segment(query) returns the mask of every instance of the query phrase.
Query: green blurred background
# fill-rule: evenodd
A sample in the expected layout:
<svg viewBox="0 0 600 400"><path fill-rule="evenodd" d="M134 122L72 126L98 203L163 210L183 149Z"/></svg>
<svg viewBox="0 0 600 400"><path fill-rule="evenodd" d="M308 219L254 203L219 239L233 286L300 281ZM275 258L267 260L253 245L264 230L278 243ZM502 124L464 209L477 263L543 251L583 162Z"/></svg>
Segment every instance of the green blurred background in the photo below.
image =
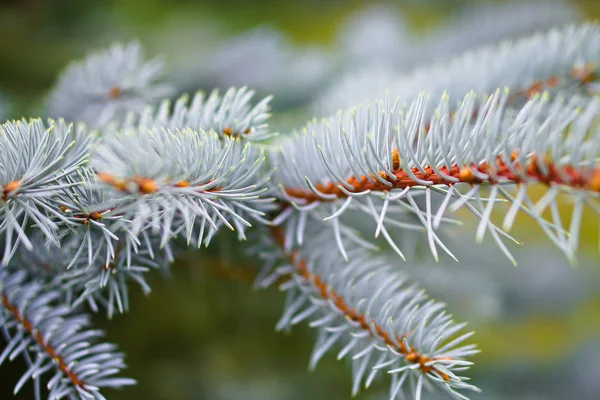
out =
<svg viewBox="0 0 600 400"><path fill-rule="evenodd" d="M331 353L313 373L306 372L314 334L304 325L285 335L273 331L283 305L283 295L275 289L257 292L250 286L259 262L243 255L243 247L231 235L220 234L209 249L183 257L175 264L172 276L151 275L152 294L146 298L134 287L130 313L108 322L103 315L97 316L97 324L107 331L108 339L118 343L127 355L128 375L138 380L138 385L123 392L105 392L109 399L350 399L350 374L344 362L337 362ZM239 1L145 0L4 0L0 2L0 100L7 105L4 118L43 114L43 100L62 68L72 60L81 58L88 50L104 47L114 41L141 40L148 55L163 54L168 72L165 78L175 83L179 93L228 84L227 78L216 76L210 68L215 52L233 38L262 26L281 34L290 47L315 49L326 54L339 46L340 26L375 2L365 0ZM464 255L465 265L406 266L416 279L450 307L457 317L470 321L477 332L475 340L483 350L471 375L485 391L481 399L600 399L600 357L600 276L596 250L597 236L595 220L586 225L590 260L585 253L578 268L572 268L560 255L535 240L535 232L526 221L517 225L517 230L531 246L516 256L526 260L515 270L492 250L484 246ZM414 0L387 4L403 16L406 27L416 38L444 24L449 18L482 2ZM309 116L306 105L313 101L311 92L298 97L287 87L272 87L276 92L274 125L283 132ZM1 367L0 399L8 399L23 367L19 360ZM600 17L600 1L574 1L571 6L583 19ZM360 395L360 399L384 398L384 384ZM17 398L32 398L30 387L24 388ZM248 68L261 68L254 61ZM268 92L268 85L257 90Z"/></svg>

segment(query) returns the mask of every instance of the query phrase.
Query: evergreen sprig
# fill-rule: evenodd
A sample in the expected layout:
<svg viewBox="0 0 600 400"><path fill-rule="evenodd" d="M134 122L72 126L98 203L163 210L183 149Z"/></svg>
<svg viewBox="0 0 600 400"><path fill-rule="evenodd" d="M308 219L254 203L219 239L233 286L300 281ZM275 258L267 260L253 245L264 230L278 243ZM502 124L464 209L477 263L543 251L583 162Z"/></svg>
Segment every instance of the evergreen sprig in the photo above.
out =
<svg viewBox="0 0 600 400"><path fill-rule="evenodd" d="M262 170L264 156L260 150L255 150L250 142L242 143L240 139L232 137L221 138L215 132L195 131L188 129L174 131L152 131L128 130L107 138L94 150L91 165L101 183L116 196L124 219L131 221L130 231L137 235L145 229L151 229L153 234L160 234L162 245L181 232L190 244L195 226L200 225L197 242L201 244L205 235L207 244L220 225L237 230L242 238L245 227L251 226L248 217L260 218L264 215L259 206L266 201L260 197L267 189L268 175L258 175ZM242 211L249 217L241 216Z"/></svg>
<svg viewBox="0 0 600 400"><path fill-rule="evenodd" d="M48 398L53 399L65 398L104 399L98 390L108 387L118 388L135 384L133 379L115 377L125 366L122 353L116 352L116 345L98 342L102 335L101 331L89 329L89 317L83 313L77 312L61 302L62 292L56 289L48 289L47 283L42 281L28 281L26 272L20 271L11 273L3 269L0 273L0 294L2 305L0 309L0 321L7 344L0 356L0 365L7 359L12 360L23 354L28 364L28 369L17 384L14 390L16 394L29 379L33 380L36 390L36 397L40 398L40 377L51 371L52 375L47 384Z"/></svg>
<svg viewBox="0 0 600 400"><path fill-rule="evenodd" d="M48 216L56 213L60 207L53 195L70 185L64 178L75 172L78 168L86 163L88 158L88 147L91 139L82 127L66 124L63 120L43 122L39 119L28 121L10 121L0 126L0 185L2 189L0 196L0 232L4 240L2 263L6 265L20 243L31 250L32 246L25 231L30 222L43 232L49 240L55 240L59 226Z"/></svg>
<svg viewBox="0 0 600 400"><path fill-rule="evenodd" d="M61 117L71 121L83 121L94 127L101 127L118 118L122 118L130 111L142 111L146 105L154 103L171 94L172 90L170 86L156 82L162 73L163 63L159 58L149 61L144 60L140 43L132 42L127 44L115 44L108 49L91 53L82 61L73 63L61 74L55 87L49 97L47 108L50 115L56 118Z"/></svg>
<svg viewBox="0 0 600 400"><path fill-rule="evenodd" d="M437 245L454 257L437 236L436 231L448 208L455 210L465 206L481 220L476 234L479 241L489 232L508 257L513 259L500 237L510 237L491 222L491 214L501 196L512 203L503 222L503 227L509 231L520 208L534 218L553 241L572 259L577 248L582 207L589 203L591 210L598 210L596 200L600 191L600 167L598 163L600 140L597 122L600 104L596 99L591 99L581 108L581 96L551 99L549 94L535 96L520 108L510 107L511 93L507 90L498 90L490 96L479 97L471 92L455 109L448 95L444 95L432 112L427 96L423 95L403 109L398 102L378 101L371 106L353 109L324 121L311 123L299 133L282 141L281 152L274 155L273 161L277 166L281 198L291 202L304 212L310 213L315 203L331 205L331 215L326 220L338 219L345 210L354 208L373 216L377 223L376 236L387 230L385 225L391 223L388 212L404 210L415 215L426 231L431 252L437 258ZM555 212L551 222L542 218L545 208L557 209L557 194L564 192L573 198L573 216L569 227L565 228ZM548 194L535 204L527 195L526 188L531 183L542 183L548 186ZM434 211L432 200L434 193L445 195L442 203ZM416 203L413 194L425 195L425 209ZM516 195L505 189L506 185L519 185ZM483 199L480 192L489 186L489 198Z"/></svg>
<svg viewBox="0 0 600 400"><path fill-rule="evenodd" d="M445 93L454 99L461 99L471 91L481 95L493 93L497 88L509 88L512 94L511 102L520 105L534 94L546 91L551 93L593 95L598 93L596 66L600 64L600 27L593 23L584 23L550 30L516 40L485 46L467 51L449 60L438 60L431 66L415 68L411 73L398 76L396 71L381 67L375 70L366 70L352 74L336 83L314 103L314 112L319 116L355 106L384 96L387 91L402 104L411 102L423 91L436 100ZM433 109L436 104L429 104L429 110Z"/></svg>
<svg viewBox="0 0 600 400"><path fill-rule="evenodd" d="M333 249L335 245L330 226L311 218L307 221L306 232L307 241L286 251L284 227L272 227L270 238L272 253L262 253L267 265L258 284L264 287L277 280L284 280L279 287L287 293L283 315L277 324L277 330L287 329L303 321L310 321L309 325L318 330L317 342L310 359L310 368L314 369L326 352L336 345L340 348L337 358L351 360L353 376L352 394L356 395L362 385L367 389L376 377L385 373L391 375L390 398L396 398L403 393L414 393L418 399L424 387L436 386L458 398L466 398L458 390L480 390L467 382L468 378L459 375L473 363L464 359L478 352L474 345L462 345L463 341L471 336L472 332L459 334L466 324L456 324L443 309L444 305L429 299L423 291L408 283L400 270L382 258L369 253L352 241L352 237L341 239L355 245L348 253L349 262L344 261Z"/></svg>
<svg viewBox="0 0 600 400"><path fill-rule="evenodd" d="M257 141L263 141L276 135L269 130L266 121L270 116L269 103L272 97L266 97L254 105L250 104L255 92L244 87L239 89L230 88L222 96L218 90L214 90L207 96L202 92L196 93L190 102L188 95L183 95L175 101L173 109L171 111L171 101L164 100L156 110L152 107L147 107L141 114L131 113L122 125L112 127L117 131L136 129L142 131L167 129L172 131L189 128L195 130L214 131L221 137L238 137L244 140Z"/></svg>

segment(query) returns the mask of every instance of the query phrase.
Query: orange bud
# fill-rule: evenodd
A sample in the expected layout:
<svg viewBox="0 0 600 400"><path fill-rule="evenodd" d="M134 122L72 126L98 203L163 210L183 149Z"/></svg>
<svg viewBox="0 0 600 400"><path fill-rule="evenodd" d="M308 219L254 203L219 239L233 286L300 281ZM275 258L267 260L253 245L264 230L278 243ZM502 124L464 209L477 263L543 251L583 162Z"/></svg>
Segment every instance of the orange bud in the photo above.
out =
<svg viewBox="0 0 600 400"><path fill-rule="evenodd" d="M102 182L107 184L114 185L115 179L115 178L112 174L104 172L100 172L96 175L98 179L98 180Z"/></svg>
<svg viewBox="0 0 600 400"><path fill-rule="evenodd" d="M459 179L464 182L472 182L475 178L473 171L468 167L463 167L459 172Z"/></svg>
<svg viewBox="0 0 600 400"><path fill-rule="evenodd" d="M3 191L6 195L7 194L20 188L21 184L21 182L19 181L12 181L4 185L3 186Z"/></svg>
<svg viewBox="0 0 600 400"><path fill-rule="evenodd" d="M102 216L100 212L93 212L89 214L89 218L93 220L97 221L102 219Z"/></svg>
<svg viewBox="0 0 600 400"><path fill-rule="evenodd" d="M185 180L182 180L177 182L173 185L176 187L183 188L183 187L187 187L189 186L189 182Z"/></svg>
<svg viewBox="0 0 600 400"><path fill-rule="evenodd" d="M400 158L399 153L397 148L392 150L392 169L394 169L395 170L400 168Z"/></svg>
<svg viewBox="0 0 600 400"><path fill-rule="evenodd" d="M145 194L154 193L158 191L159 187L157 183L153 180L148 178L144 178L138 177L136 178L135 179L135 183L138 185L139 191Z"/></svg>

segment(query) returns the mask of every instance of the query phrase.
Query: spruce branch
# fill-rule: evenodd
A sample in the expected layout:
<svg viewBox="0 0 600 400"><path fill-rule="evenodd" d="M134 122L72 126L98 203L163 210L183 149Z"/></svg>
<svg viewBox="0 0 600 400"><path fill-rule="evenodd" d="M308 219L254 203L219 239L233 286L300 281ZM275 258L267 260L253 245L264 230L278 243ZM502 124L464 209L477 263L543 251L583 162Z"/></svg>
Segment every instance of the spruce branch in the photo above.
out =
<svg viewBox="0 0 600 400"><path fill-rule="evenodd" d="M67 125L63 120L56 121L50 120L46 123L38 119L30 120L10 121L0 126L0 186L2 190L0 196L0 237L5 241L1 264L7 264L21 242L28 249L33 248L26 232L30 220L50 240L56 240L58 226L50 216L60 213L60 206L53 196L63 189L76 183L67 182L63 179L72 174L88 161L88 145L92 138L86 134L82 126Z"/></svg>
<svg viewBox="0 0 600 400"><path fill-rule="evenodd" d="M171 93L171 87L156 82L162 72L163 64L159 59L148 61L144 60L140 44L136 42L127 44L115 44L107 49L90 54L81 61L73 63L62 73L49 97L47 106L49 114L54 117L60 117L73 121L83 121L94 127L101 127L118 118L123 118L129 111L142 111L146 105L153 104Z"/></svg>
<svg viewBox="0 0 600 400"><path fill-rule="evenodd" d="M131 221L129 229L136 236L148 228L153 235L160 235L162 247L173 237L182 232L189 245L195 232L198 245L211 238L221 224L238 232L240 238L244 238L244 229L252 225L247 219L261 219L264 213L260 208L271 200L260 197L268 190L269 174L262 174L263 151L252 146L250 142L242 143L240 139L230 136L222 137L213 132L185 130L171 131L146 131L134 130L124 131L107 138L95 148L92 158L91 165L106 190L110 190L119 198L123 219Z"/></svg>
<svg viewBox="0 0 600 400"><path fill-rule="evenodd" d="M27 272L28 276L33 276L45 279L49 285L62 292L62 302L74 309L85 303L94 312L98 312L101 308L106 309L107 317L112 318L116 312L123 313L129 310L129 284L136 283L147 296L152 291L146 280L146 273L152 270L161 270L167 272L175 256L168 246L161 249L159 239L151 236L144 237L144 245L137 247L126 238L127 232L116 232L120 235L114 237L116 245L106 242L99 231L87 230L84 234L78 229L60 239L60 247L48 241L39 231L33 231L29 237L33 246L31 250L21 247L7 266L8 270L13 271L19 270ZM86 245L94 249L93 257L89 258L84 250ZM104 254L110 254L108 259L104 258ZM110 251L105 247L111 247Z"/></svg>
<svg viewBox="0 0 600 400"><path fill-rule="evenodd" d="M502 196L512 203L503 223L504 230L510 230L517 211L522 210L531 215L571 260L577 247L582 208L588 204L592 210L598 211L596 201L600 190L599 143L596 123L600 108L600 103L594 98L581 107L581 97L550 99L548 95L536 96L518 110L506 107L512 95L508 90L498 90L490 97L468 94L453 113L449 96L444 95L430 115L431 103L425 94L403 109L398 102L378 101L367 107L350 110L322 122L312 122L301 132L281 143L282 151L271 158L277 166L281 198L291 202L305 212L311 212L315 204L333 203L331 219L337 219L346 209L357 209L372 215L377 224L376 236L385 229L387 210L402 208L412 210L426 230L431 251L437 257L437 245L447 251L435 232L448 208L455 210L465 206L481 220L476 234L479 241L488 230L508 257L513 259L500 236L511 238L491 221L491 212ZM557 194L566 193L573 199L574 207L570 226L565 229L559 220L546 221L541 214L547 207L556 208ZM539 182L547 186L548 194L536 204L527 196L526 186ZM437 210L432 209L433 192L444 194L445 198ZM425 194L425 210L414 201L414 194ZM482 187L490 187L489 199L481 198ZM515 196L506 189L506 185L519 187Z"/></svg>
<svg viewBox="0 0 600 400"><path fill-rule="evenodd" d="M271 245L274 249L272 253L262 253L267 264L257 284L264 287L288 277L279 287L287 293L285 311L277 325L277 330L288 329L302 321L310 321L309 325L318 330L318 338L310 360L310 368L314 369L325 353L335 346L340 348L337 358L351 360L353 375L353 396L363 387L368 388L375 379L385 373L392 375L390 399L396 398L402 393L408 393L416 399L420 399L423 388L440 389L449 393L455 398L466 399L458 390L480 390L465 382L469 379L458 375L472 364L464 359L478 352L473 345L461 345L472 333L458 334L466 324L456 324L443 309L444 305L428 299L422 290L408 284L400 272L384 260L355 247L350 250L350 262L346 263L335 251L330 227L311 217L307 222L307 241L302 245L285 251L285 228L275 227L271 229Z"/></svg>
<svg viewBox="0 0 600 400"><path fill-rule="evenodd" d="M189 98L186 94L176 100L172 111L170 101L164 100L157 109L148 107L138 114L132 113L122 124L110 126L108 130L121 131L133 129L157 131L163 129L174 131L188 129L215 132L222 137L228 136L237 137L251 141L264 141L276 135L269 131L266 121L269 117L271 95L266 97L255 104L251 104L255 91L243 88L229 88L222 96L217 89L213 91L207 96L202 92L196 93L190 102Z"/></svg>
<svg viewBox="0 0 600 400"><path fill-rule="evenodd" d="M47 287L46 281L29 280L23 271L10 273L6 270L0 270L0 320L3 334L7 340L7 345L0 355L0 364L23 354L29 362L29 367L15 387L15 394L30 379L37 383L42 375L53 371L52 378L48 381L49 398L54 399L68 398L93 399L104 399L100 392L103 387L118 388L135 384L133 379L115 377L125 366L122 354L117 352L115 345L97 342L103 336L101 331L88 329L89 319L87 315L73 312L69 307L61 303L61 291ZM36 399L41 398L38 391Z"/></svg>
<svg viewBox="0 0 600 400"><path fill-rule="evenodd" d="M413 72L398 77L395 71L379 66L375 69L353 74L341 80L315 102L314 111L318 115L352 107L360 103L366 103L376 98L381 98L388 91L393 99L397 97L401 104L411 102L422 92L426 92L433 98L439 98L446 92L451 98L458 99L473 91L479 94L490 94L499 87L508 87L512 94L511 103L518 107L533 95L547 91L553 95L560 93L566 96L574 94L592 96L599 92L597 68L600 64L600 28L597 24L586 23L557 28L513 41L508 41L471 50L449 60L436 61L435 65L416 68ZM429 104L429 111L433 111L434 104Z"/></svg>

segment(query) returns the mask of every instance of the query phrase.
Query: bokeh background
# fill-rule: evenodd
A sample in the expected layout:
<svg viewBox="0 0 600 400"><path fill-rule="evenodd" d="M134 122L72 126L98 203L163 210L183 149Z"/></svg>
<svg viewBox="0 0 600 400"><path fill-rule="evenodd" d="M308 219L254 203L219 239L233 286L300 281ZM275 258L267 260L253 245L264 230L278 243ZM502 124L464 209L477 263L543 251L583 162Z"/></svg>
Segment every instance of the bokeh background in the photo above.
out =
<svg viewBox="0 0 600 400"><path fill-rule="evenodd" d="M469 48L600 15L600 1L501 1L421 0L386 2L362 0L243 1L141 0L0 0L0 118L43 115L43 101L63 67L91 50L103 48L115 41L140 40L149 56L162 55L166 65L165 80L174 84L179 93L246 84L262 95L274 94L272 127L284 134L313 116L325 115L341 105L331 104L341 81L357 82L357 91L369 87L369 80L406 73L430 62L444 60ZM306 371L314 333L302 325L287 335L273 331L283 305L283 295L276 290L256 291L251 286L259 262L244 254L244 246L227 234L220 234L210 249L181 257L169 278L156 274L149 279L154 291L146 298L134 288L130 313L107 321L102 314L96 322L128 354L128 375L138 380L137 387L105 393L111 399L324 399L350 399L350 371L330 354L312 374ZM600 399L600 274L597 221L588 219L583 229L583 249L578 266L572 267L526 219L517 223L514 233L527 245L513 251L520 265L514 269L492 245L473 246L472 225L456 231L451 239L462 263L435 263L425 257L399 264L434 297L447 303L457 318L468 321L482 350L470 375L484 391L480 399ZM12 390L24 368L17 360L0 368L0 399L12 399ZM386 384L359 395L360 400L385 398ZM33 395L27 386L17 398L28 399Z"/></svg>

